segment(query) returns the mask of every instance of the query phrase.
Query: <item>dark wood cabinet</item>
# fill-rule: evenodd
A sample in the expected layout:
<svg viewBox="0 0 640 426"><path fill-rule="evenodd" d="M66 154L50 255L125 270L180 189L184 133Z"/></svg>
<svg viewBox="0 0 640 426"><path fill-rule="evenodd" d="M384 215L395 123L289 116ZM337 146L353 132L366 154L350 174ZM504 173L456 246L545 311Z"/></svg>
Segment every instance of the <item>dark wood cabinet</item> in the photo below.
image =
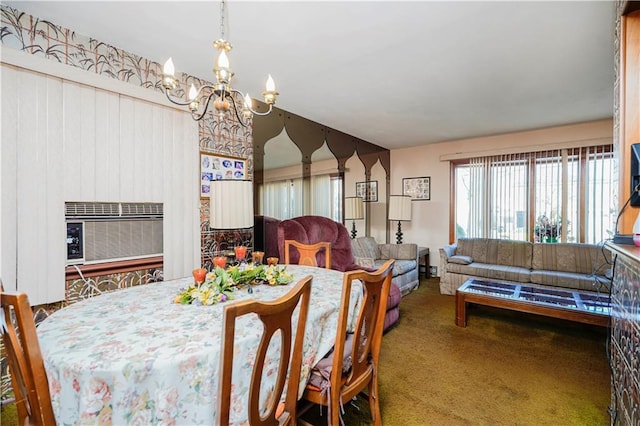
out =
<svg viewBox="0 0 640 426"><path fill-rule="evenodd" d="M611 293L611 339L609 343L611 372L611 399L610 412L612 425L640 425L640 248L634 246L607 244L607 248L612 252L612 263L613 279Z"/></svg>

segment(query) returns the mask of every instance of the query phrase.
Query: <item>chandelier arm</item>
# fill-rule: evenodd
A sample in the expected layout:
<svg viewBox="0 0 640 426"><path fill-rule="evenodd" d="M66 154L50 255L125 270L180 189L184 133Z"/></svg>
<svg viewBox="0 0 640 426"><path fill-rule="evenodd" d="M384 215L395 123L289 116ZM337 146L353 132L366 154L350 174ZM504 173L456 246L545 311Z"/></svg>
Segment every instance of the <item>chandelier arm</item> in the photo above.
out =
<svg viewBox="0 0 640 426"><path fill-rule="evenodd" d="M197 121L199 121L204 117L207 112L210 101L213 96L216 95L215 92L211 92L207 97L207 99L205 103L203 111L201 114L197 114L195 111L191 113L193 119Z"/></svg>
<svg viewBox="0 0 640 426"><path fill-rule="evenodd" d="M256 115L263 116L268 115L272 110L272 104L269 104L269 110L263 113L256 111L249 106L245 106L251 113ZM240 91L236 89L230 89L231 92L239 94L242 98L244 98L244 94ZM234 98L231 95L230 98Z"/></svg>
<svg viewBox="0 0 640 426"><path fill-rule="evenodd" d="M228 97L233 105L233 110L237 119L242 126L245 127L249 127L248 123L244 121L243 121L238 112L238 105L237 105L233 96L229 95ZM239 93L242 97L242 93L237 90L231 88L231 92Z"/></svg>
<svg viewBox="0 0 640 426"><path fill-rule="evenodd" d="M185 102L177 100L171 97L170 93L170 89L165 87L165 94L168 100L173 103L177 105L184 106L188 106L193 102L192 100L188 100ZM214 90L215 92L215 86L207 84L202 86L198 89L198 91L193 99L197 99L200 95L201 94L203 89L211 89L213 93Z"/></svg>
<svg viewBox="0 0 640 426"><path fill-rule="evenodd" d="M170 94L170 90L169 88L165 88L165 94L167 98L171 103L182 106L187 106L192 102L190 101L184 102L177 100L173 99Z"/></svg>

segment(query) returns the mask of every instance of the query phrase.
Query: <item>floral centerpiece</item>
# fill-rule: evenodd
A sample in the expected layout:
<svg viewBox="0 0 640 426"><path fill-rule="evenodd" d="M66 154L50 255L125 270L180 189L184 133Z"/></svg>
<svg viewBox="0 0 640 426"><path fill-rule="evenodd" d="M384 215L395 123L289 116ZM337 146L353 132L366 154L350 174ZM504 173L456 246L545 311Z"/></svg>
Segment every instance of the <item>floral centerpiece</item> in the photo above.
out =
<svg viewBox="0 0 640 426"><path fill-rule="evenodd" d="M293 275L286 271L286 267L278 268L277 264L267 266L250 264L248 265L236 265L226 269L216 267L213 271L206 274L205 281L199 285L195 283L184 289L174 298L174 303L185 304L208 305L212 305L229 300L234 298L234 294L239 285L265 284L272 285L285 285L293 282Z"/></svg>

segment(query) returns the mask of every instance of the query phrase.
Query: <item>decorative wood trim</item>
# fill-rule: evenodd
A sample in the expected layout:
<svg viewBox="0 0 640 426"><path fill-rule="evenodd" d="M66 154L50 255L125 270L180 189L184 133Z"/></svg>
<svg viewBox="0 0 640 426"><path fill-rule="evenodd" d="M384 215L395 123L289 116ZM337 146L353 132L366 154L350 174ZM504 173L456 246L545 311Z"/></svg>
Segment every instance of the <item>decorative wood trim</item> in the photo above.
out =
<svg viewBox="0 0 640 426"><path fill-rule="evenodd" d="M146 269L163 268L163 256L151 257L95 264L81 265L76 265L85 277L91 277L107 275ZM65 269L65 280L67 281L82 278L74 266L67 266Z"/></svg>
<svg viewBox="0 0 640 426"><path fill-rule="evenodd" d="M640 142L640 20L640 11L636 11L621 18L620 47L620 54L619 103L620 107L619 116L619 175L620 181L619 208L621 208L629 196L631 191L630 170L631 145ZM639 208L627 208L620 218L620 225L618 231L623 234L630 234L634 222L638 214Z"/></svg>

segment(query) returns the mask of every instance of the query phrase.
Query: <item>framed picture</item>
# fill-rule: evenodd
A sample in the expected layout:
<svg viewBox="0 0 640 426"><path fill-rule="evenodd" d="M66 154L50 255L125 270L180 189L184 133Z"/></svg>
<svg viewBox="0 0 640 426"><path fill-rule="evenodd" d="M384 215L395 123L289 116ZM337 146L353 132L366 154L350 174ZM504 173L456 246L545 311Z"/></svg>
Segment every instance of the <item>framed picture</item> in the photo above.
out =
<svg viewBox="0 0 640 426"><path fill-rule="evenodd" d="M235 179L242 180L246 179L246 160L242 158L220 155L200 151L200 175L201 179L200 186L200 197L205 198L209 197L210 191L210 182L214 180L231 179Z"/></svg>
<svg viewBox="0 0 640 426"><path fill-rule="evenodd" d="M403 178L403 195L410 195L412 200L430 200L430 177L416 177L414 178Z"/></svg>
<svg viewBox="0 0 640 426"><path fill-rule="evenodd" d="M378 202L378 192L377 181L367 181L363 182L356 182L356 197L362 197L363 202Z"/></svg>

